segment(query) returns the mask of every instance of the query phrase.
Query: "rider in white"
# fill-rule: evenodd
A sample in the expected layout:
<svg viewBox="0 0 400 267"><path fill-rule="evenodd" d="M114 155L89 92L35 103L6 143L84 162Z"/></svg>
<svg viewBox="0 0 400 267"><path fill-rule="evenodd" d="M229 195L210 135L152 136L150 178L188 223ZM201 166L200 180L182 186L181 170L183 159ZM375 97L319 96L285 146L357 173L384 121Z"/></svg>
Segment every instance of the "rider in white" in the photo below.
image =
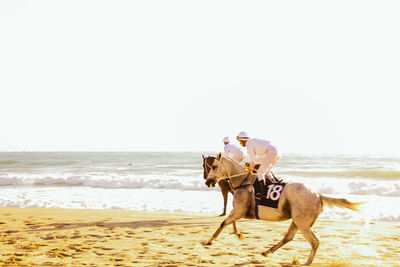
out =
<svg viewBox="0 0 400 267"><path fill-rule="evenodd" d="M224 137L223 139L224 145L225 143L224 150L224 156L229 157L235 160L235 161L240 162L245 158L244 154L239 147L229 143L230 142L228 137ZM232 156L232 157L230 156L231 154Z"/></svg>
<svg viewBox="0 0 400 267"><path fill-rule="evenodd" d="M264 180L265 174L272 182L275 179L271 176L270 172L272 168L275 164L279 158L277 150L269 141L260 139L250 138L249 137L246 132L241 132L237 135L237 139L243 147L246 147L250 161L250 168L254 168L256 164L260 164L260 165L257 171L258 180L263 193L265 190Z"/></svg>

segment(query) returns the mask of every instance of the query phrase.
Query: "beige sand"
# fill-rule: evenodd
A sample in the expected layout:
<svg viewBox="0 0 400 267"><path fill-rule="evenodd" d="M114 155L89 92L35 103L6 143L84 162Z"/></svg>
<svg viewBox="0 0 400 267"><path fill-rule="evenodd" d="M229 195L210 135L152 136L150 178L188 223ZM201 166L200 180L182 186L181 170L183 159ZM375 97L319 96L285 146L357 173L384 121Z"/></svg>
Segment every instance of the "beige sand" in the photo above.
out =
<svg viewBox="0 0 400 267"><path fill-rule="evenodd" d="M294 240L267 258L259 254L279 241L287 230L290 221L276 223L252 220L243 220L238 223L238 229L244 232L244 238L241 242L233 235L231 226L224 230L212 246L203 245L215 231L223 219L214 215L206 215L175 213L142 212L113 210L83 210L16 208L0 208L0 265L51 266L81 266L85 265L104 266L206 266L214 265L223 266L245 265L250 266L289 266L295 262L305 263L311 248L299 232ZM347 222L318 221L313 228L321 243L313 264L315 266L400 266L400 223L379 222L366 224Z"/></svg>

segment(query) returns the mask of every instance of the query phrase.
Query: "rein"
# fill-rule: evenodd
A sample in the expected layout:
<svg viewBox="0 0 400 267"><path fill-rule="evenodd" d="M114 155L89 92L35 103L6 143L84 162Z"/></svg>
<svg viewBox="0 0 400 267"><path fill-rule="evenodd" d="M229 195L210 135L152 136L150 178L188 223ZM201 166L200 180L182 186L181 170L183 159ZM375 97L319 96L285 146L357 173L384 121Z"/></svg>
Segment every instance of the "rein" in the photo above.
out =
<svg viewBox="0 0 400 267"><path fill-rule="evenodd" d="M228 184L230 186L231 190L235 190L236 189L248 185L242 185L243 183L248 177L251 173L251 169L245 172L233 175L228 176L218 179L220 181L225 180ZM247 175L243 180L239 186L237 186L234 188L232 185L231 179L237 177L241 176L246 175L247 173ZM205 165L211 169L212 167L212 165L208 164L207 160L205 160ZM218 165L220 165L222 163L216 159L214 160L217 160ZM210 173L205 169L207 175Z"/></svg>
<svg viewBox="0 0 400 267"><path fill-rule="evenodd" d="M228 176L223 178L224 180L229 179L236 177L241 176L245 174L251 174L249 172L246 172L242 173L234 175Z"/></svg>
<svg viewBox="0 0 400 267"><path fill-rule="evenodd" d="M208 163L206 159L205 158L204 162L207 168L208 167L211 169L212 166ZM205 170L205 171L208 176L209 170L208 172L206 167Z"/></svg>
<svg viewBox="0 0 400 267"><path fill-rule="evenodd" d="M223 180L227 181L229 185L232 189L233 190L234 190L243 186L248 186L246 185L242 185L243 183L250 174L249 172L246 172L242 173L234 175L228 176L227 177L220 179ZM247 174L247 177L244 179L243 179L242 183L238 186L234 188L232 185L231 180L229 179L240 176Z"/></svg>

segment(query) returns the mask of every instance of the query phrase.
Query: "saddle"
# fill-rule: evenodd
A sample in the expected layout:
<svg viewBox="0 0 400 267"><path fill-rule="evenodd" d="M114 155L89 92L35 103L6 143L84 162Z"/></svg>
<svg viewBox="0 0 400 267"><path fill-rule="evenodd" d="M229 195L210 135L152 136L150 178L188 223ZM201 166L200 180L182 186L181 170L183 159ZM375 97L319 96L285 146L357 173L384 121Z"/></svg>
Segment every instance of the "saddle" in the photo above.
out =
<svg viewBox="0 0 400 267"><path fill-rule="evenodd" d="M276 182L273 182L268 179L264 179L265 187L266 192L264 192L265 198L261 198L261 199L256 198L256 205L260 205L268 207L277 209L278 207L280 198L283 191L287 183L282 180L283 179L278 179L273 175L274 179L275 177ZM253 183L255 194L260 193L262 193L258 182Z"/></svg>

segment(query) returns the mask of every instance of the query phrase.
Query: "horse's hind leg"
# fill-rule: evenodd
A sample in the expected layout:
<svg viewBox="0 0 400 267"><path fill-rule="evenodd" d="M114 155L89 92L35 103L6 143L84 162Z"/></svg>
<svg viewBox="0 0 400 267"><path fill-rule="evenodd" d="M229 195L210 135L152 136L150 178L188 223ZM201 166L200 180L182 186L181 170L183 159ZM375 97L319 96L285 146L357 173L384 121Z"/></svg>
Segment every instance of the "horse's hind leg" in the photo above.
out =
<svg viewBox="0 0 400 267"><path fill-rule="evenodd" d="M262 253L263 256L266 256L274 252L284 245L292 240L297 232L298 229L296 225L295 225L293 221L289 227L288 231L285 235L283 239L278 243L269 249L269 250Z"/></svg>
<svg viewBox="0 0 400 267"><path fill-rule="evenodd" d="M319 241L313 232L312 233L311 227L300 227L299 225L299 228L303 235L306 239L311 245L312 249L308 259L306 263L306 265L311 265L312 262L315 256L317 250L319 246Z"/></svg>

